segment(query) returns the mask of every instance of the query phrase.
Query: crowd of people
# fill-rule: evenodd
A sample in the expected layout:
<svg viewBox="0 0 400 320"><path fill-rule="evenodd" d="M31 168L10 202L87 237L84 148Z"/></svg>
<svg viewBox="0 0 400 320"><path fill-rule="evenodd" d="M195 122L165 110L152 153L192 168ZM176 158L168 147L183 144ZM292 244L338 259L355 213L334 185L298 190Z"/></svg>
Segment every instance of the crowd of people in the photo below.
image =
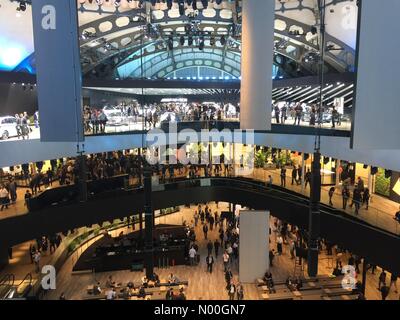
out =
<svg viewBox="0 0 400 320"><path fill-rule="evenodd" d="M287 124L288 120L293 121L292 125L301 125L301 123L308 123L309 126L314 126L325 123L331 123L332 128L336 128L336 126L341 126L343 118L343 115L338 112L336 106L330 107L326 106L322 108L318 105L314 104L309 105L304 103L296 102L288 103L290 102L277 102L272 105L272 113L276 124Z"/></svg>
<svg viewBox="0 0 400 320"><path fill-rule="evenodd" d="M91 134L98 134L105 133L106 126L110 121L113 116L119 118L117 125L139 124L143 125L142 129L149 129L159 127L161 123L176 122L211 121L215 121L238 120L240 111L239 106L235 106L231 104L201 103L156 103L140 105L136 100L130 103L125 102L112 106L108 106L103 108L99 108L86 106L83 108L84 128L86 133Z"/></svg>

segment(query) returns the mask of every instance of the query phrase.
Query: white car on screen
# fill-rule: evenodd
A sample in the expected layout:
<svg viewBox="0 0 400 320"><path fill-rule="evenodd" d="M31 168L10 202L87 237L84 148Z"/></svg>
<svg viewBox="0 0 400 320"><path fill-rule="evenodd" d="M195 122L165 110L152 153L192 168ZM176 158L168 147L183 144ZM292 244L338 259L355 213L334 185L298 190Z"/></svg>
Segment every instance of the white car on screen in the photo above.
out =
<svg viewBox="0 0 400 320"><path fill-rule="evenodd" d="M17 121L15 117L9 116L5 116L7 117L0 117L0 139L5 140L9 139L7 138L18 136L17 127Z"/></svg>
<svg viewBox="0 0 400 320"><path fill-rule="evenodd" d="M107 125L116 126L118 126L123 125L127 123L127 121L122 112L119 108L113 107L104 107L103 109L103 113L106 115L107 119Z"/></svg>

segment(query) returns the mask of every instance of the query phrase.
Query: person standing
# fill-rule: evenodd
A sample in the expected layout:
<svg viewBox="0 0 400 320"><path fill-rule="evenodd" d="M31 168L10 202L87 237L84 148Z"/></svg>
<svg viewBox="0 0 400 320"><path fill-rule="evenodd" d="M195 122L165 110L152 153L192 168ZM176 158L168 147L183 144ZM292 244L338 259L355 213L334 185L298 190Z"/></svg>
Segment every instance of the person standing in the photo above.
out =
<svg viewBox="0 0 400 320"><path fill-rule="evenodd" d="M333 206L332 198L334 194L335 190L335 187L331 187L329 190L328 194L329 196L329 205L332 206Z"/></svg>
<svg viewBox="0 0 400 320"><path fill-rule="evenodd" d="M195 260L197 252L196 251L193 246L192 246L190 250L189 249L189 253L190 265L193 266L195 265Z"/></svg>
<svg viewBox="0 0 400 320"><path fill-rule="evenodd" d="M285 124L286 118L287 120L287 107L285 103L281 109L281 123L284 124Z"/></svg>
<svg viewBox="0 0 400 320"><path fill-rule="evenodd" d="M218 258L219 251L220 245L220 243L217 238L214 242L214 249L216 258Z"/></svg>
<svg viewBox="0 0 400 320"><path fill-rule="evenodd" d="M40 271L40 265L41 255L39 250L38 249L35 253L33 259L34 257L35 271L37 273L41 272Z"/></svg>
<svg viewBox="0 0 400 320"><path fill-rule="evenodd" d="M307 185L310 184L311 186L311 173L310 169L307 169L307 172L305 174L305 188L307 188Z"/></svg>
<svg viewBox="0 0 400 320"><path fill-rule="evenodd" d="M385 285L386 283L386 274L385 270L382 269L382 271L380 275L379 276L378 289L381 290L381 287Z"/></svg>
<svg viewBox="0 0 400 320"><path fill-rule="evenodd" d="M280 174L281 182L281 187L284 187L285 189L286 185L286 169L287 168L283 167L282 166Z"/></svg>
<svg viewBox="0 0 400 320"><path fill-rule="evenodd" d="M9 197L9 193L7 189L6 189L4 185L3 184L0 188L0 201L1 207L0 211L2 211L5 209L3 208L8 209Z"/></svg>
<svg viewBox="0 0 400 320"><path fill-rule="evenodd" d="M208 225L206 224L204 224L203 227L204 238L207 240L208 229Z"/></svg>
<svg viewBox="0 0 400 320"><path fill-rule="evenodd" d="M302 180L302 167L299 165L297 169L297 185L300 185Z"/></svg>
<svg viewBox="0 0 400 320"><path fill-rule="evenodd" d="M395 291L396 295L398 292L397 283L398 275L393 273L392 272L390 281L390 285L389 289L391 289L393 285L395 289L394 293Z"/></svg>
<svg viewBox="0 0 400 320"><path fill-rule="evenodd" d="M362 201L363 205L366 205L366 209L367 211L369 207L370 193L368 188L365 188L363 193L363 197Z"/></svg>
<svg viewBox="0 0 400 320"><path fill-rule="evenodd" d="M208 271L211 275L213 269L214 259L212 255L210 254L209 254L206 259L207 269L207 273Z"/></svg>
<svg viewBox="0 0 400 320"><path fill-rule="evenodd" d="M8 186L11 199L11 203L15 203L17 199L17 185L14 179L12 179Z"/></svg>
<svg viewBox="0 0 400 320"><path fill-rule="evenodd" d="M276 124L280 124L280 110L277 104L276 106L275 104L274 109L275 116L276 122Z"/></svg>
<svg viewBox="0 0 400 320"><path fill-rule="evenodd" d="M236 291L236 288L234 284L232 283L231 282L228 286L228 292L229 300L234 300Z"/></svg>
<svg viewBox="0 0 400 320"><path fill-rule="evenodd" d="M208 255L211 255L212 253L213 248L213 244L211 240L209 240L209 242L207 244Z"/></svg>
<svg viewBox="0 0 400 320"><path fill-rule="evenodd" d="M242 284L240 283L238 283L236 290L237 294L237 298L239 301L244 300L244 289Z"/></svg>
<svg viewBox="0 0 400 320"><path fill-rule="evenodd" d="M343 210L346 210L349 197L350 197L350 192L347 186L348 185L344 185L342 190L342 194L343 206L342 205Z"/></svg>
<svg viewBox="0 0 400 320"><path fill-rule="evenodd" d="M198 215L197 209L194 214L195 227L197 227L199 218L199 213Z"/></svg>
<svg viewBox="0 0 400 320"><path fill-rule="evenodd" d="M283 251L283 238L281 234L279 234L277 238L277 247L278 255L282 255Z"/></svg>
<svg viewBox="0 0 400 320"><path fill-rule="evenodd" d="M224 271L227 272L229 263L229 254L225 251L223 255L223 259Z"/></svg>
<svg viewBox="0 0 400 320"><path fill-rule="evenodd" d="M355 214L358 215L361 203L362 203L362 199L360 190L357 188L355 188L353 194L353 202L355 206Z"/></svg>
<svg viewBox="0 0 400 320"><path fill-rule="evenodd" d="M294 185L295 181L297 184L297 168L294 166L292 170L292 180L291 184Z"/></svg>

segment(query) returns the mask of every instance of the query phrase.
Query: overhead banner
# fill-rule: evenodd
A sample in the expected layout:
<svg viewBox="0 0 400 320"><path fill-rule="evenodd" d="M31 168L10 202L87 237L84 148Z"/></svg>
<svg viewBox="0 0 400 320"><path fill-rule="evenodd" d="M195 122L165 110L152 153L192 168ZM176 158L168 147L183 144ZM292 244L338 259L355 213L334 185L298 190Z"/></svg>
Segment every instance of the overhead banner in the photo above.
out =
<svg viewBox="0 0 400 320"><path fill-rule="evenodd" d="M400 25L399 20L400 0L363 0L358 2L359 8L359 22L356 94L353 115L352 147L356 149L400 149L400 127L399 123L400 115L400 101L398 96L400 89L398 76L400 72L400 65L398 61Z"/></svg>
<svg viewBox="0 0 400 320"><path fill-rule="evenodd" d="M81 78L77 9L75 0L34 0L32 4L32 11L36 67L37 71L37 85L41 140L47 142L79 142L84 140L82 115Z"/></svg>

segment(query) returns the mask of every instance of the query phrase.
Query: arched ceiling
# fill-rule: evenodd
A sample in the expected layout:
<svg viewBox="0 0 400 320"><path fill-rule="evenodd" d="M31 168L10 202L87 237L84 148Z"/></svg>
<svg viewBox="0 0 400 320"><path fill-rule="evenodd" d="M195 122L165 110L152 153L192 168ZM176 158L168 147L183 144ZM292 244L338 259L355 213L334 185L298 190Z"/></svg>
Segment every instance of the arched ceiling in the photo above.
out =
<svg viewBox="0 0 400 320"><path fill-rule="evenodd" d="M80 32L87 31L88 36L81 40L81 49L84 74L90 71L95 67L104 64L119 68L125 63L130 63L142 53L149 55L154 51L154 59L161 51L168 52L170 61L174 59L165 40L166 36L160 36L156 39L143 39L144 30L147 23L160 26L161 35L166 35L172 31L178 34L182 32L187 21L186 15L181 17L176 2L170 11L165 3L158 3L154 6L144 5L139 9L139 1L121 0L117 9L111 1L103 0L103 4L100 8L95 1L77 0ZM310 34L310 27L316 24L316 0L276 0L276 15L275 34L276 52L289 60L303 62L305 52L317 49L316 37ZM16 64L17 56L22 60L33 53L31 7L27 6L26 12L20 12L20 17L16 17L17 0L0 0L0 49L0 68L11 70ZM335 70L344 71L354 64L354 48L356 33L356 26L348 16L356 11L355 0L328 0L327 20L328 44L336 43L334 47L344 49L328 52L327 63ZM220 6L211 0L208 9L202 10L201 1L198 1L199 16L195 19L201 21L200 29L211 32L217 39L213 50L222 51L224 56L228 52L240 55L240 29L235 38L229 29L236 21L240 27L241 0L223 0ZM220 45L217 37L223 34L229 35L235 42L233 46ZM187 44L180 46L179 39L175 39L174 51L190 49ZM301 35L293 35L292 30L303 30ZM205 47L210 46L209 39L205 39ZM188 15L194 10L187 8L185 13ZM7 67L2 59L9 60ZM21 53L12 55L13 50ZM33 55L29 61L34 64ZM216 59L210 59L214 64Z"/></svg>

